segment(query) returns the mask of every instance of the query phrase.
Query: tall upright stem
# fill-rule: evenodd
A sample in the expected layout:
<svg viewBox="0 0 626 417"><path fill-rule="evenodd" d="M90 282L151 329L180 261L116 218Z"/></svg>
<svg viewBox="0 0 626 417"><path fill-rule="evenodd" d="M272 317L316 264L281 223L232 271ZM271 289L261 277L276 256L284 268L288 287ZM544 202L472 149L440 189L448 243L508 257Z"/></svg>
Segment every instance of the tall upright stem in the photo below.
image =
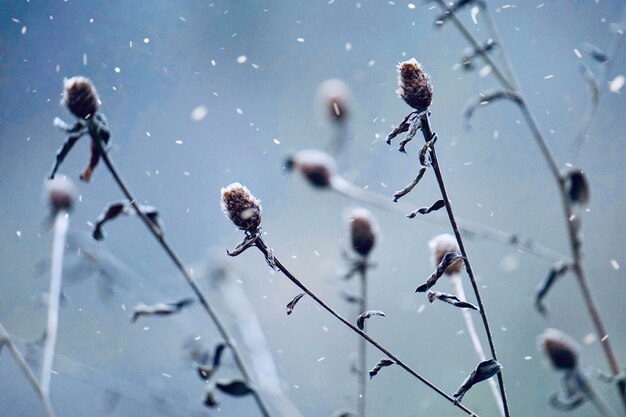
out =
<svg viewBox="0 0 626 417"><path fill-rule="evenodd" d="M359 384L357 400L358 417L365 417L366 409L366 379L367 357L367 346L365 338L359 338L359 373L358 371ZM365 265L359 269L360 283L360 295L359 304L360 314L367 310L367 266ZM366 329L366 324L364 324L364 332ZM364 262L368 262L365 259Z"/></svg>
<svg viewBox="0 0 626 417"><path fill-rule="evenodd" d="M464 258L465 266L473 288L474 292L480 311L481 316L489 344L492 358L497 361L497 354L489 321L477 281L474 274L461 234L454 215L451 203L449 199L437 157L434 145L431 151L431 158L433 170L435 174L445 206L447 214L461 253ZM498 372L497 376L504 409L505 416L509 417L510 415L505 386L502 372ZM426 142L433 138L433 133L431 129L427 112L421 119L421 129Z"/></svg>
<svg viewBox="0 0 626 417"><path fill-rule="evenodd" d="M49 294L48 299L48 311L47 324L45 336L41 380L41 388L44 395L49 398L51 379L51 374L57 336L60 298L61 291L63 263L66 238L69 225L69 213L65 210L61 210L56 213L54 223L54 232L51 262L51 277Z"/></svg>
<svg viewBox="0 0 626 417"><path fill-rule="evenodd" d="M272 259L275 266L290 280L310 297L320 306L341 322L367 341L399 366L451 403L472 417L479 417L478 415L453 398L424 377L414 370L390 351L366 333L362 331L349 321L343 317L307 287L296 277L272 254L270 254L270 250L262 239L258 238L255 245L264 255L268 259Z"/></svg>
<svg viewBox="0 0 626 417"><path fill-rule="evenodd" d="M107 151L100 138L93 138L101 154L103 160L118 186L145 225L163 249L179 271L196 296L199 301L214 323L223 340L227 343L232 352L236 365L245 381L249 386L253 387L252 394L261 413L265 417L270 417L271 415L266 404L258 391L258 387L254 384L250 373L234 340L214 308L211 306L199 287L184 266L182 262L166 240L161 230L155 226L152 220L146 215L114 166Z"/></svg>

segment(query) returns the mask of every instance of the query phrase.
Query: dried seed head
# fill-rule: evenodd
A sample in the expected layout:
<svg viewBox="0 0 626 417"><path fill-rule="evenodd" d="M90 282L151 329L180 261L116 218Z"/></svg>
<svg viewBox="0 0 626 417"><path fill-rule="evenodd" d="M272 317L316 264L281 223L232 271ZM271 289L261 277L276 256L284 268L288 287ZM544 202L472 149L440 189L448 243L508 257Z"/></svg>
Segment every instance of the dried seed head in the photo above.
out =
<svg viewBox="0 0 626 417"><path fill-rule="evenodd" d="M368 256L375 244L378 232L378 227L375 219L370 211L364 208L357 207L351 210L347 216L350 232L351 246L356 253L364 257Z"/></svg>
<svg viewBox="0 0 626 417"><path fill-rule="evenodd" d="M555 369L560 370L575 370L578 365L578 344L570 337L561 331L556 329L546 329L538 338L538 343L540 348Z"/></svg>
<svg viewBox="0 0 626 417"><path fill-rule="evenodd" d="M334 122L339 123L344 122L349 114L350 89L344 81L337 79L329 79L320 84L317 93L317 100L325 115L327 115Z"/></svg>
<svg viewBox="0 0 626 417"><path fill-rule="evenodd" d="M461 253L455 237L449 234L440 234L431 239L428 244L431 251L431 259L433 266L437 266L448 252L453 252ZM461 272L463 266L463 262L454 262L443 272L447 275L453 275Z"/></svg>
<svg viewBox="0 0 626 417"><path fill-rule="evenodd" d="M566 187L570 201L575 204L586 205L590 198L590 188L585 173L579 169L573 168L566 172Z"/></svg>
<svg viewBox="0 0 626 417"><path fill-rule="evenodd" d="M398 95L411 107L419 111L425 110L431 105L432 99L432 87L429 76L425 72L422 67L415 58L411 59L398 64L398 83L400 88L397 91Z"/></svg>
<svg viewBox="0 0 626 417"><path fill-rule="evenodd" d="M295 168L299 170L304 177L308 180L311 185L318 188L326 188L330 186L332 178L336 175L336 166L334 161L331 156L321 151L315 150L302 150L287 158L286 163L286 167L289 171Z"/></svg>
<svg viewBox="0 0 626 417"><path fill-rule="evenodd" d="M73 206L75 189L71 180L66 177L58 177L46 182L46 190L50 207L55 213L61 211L70 211Z"/></svg>
<svg viewBox="0 0 626 417"><path fill-rule="evenodd" d="M88 78L80 76L76 76L68 79L64 79L64 91L61 103L67 107L69 111L77 117L83 119L87 119L93 116L98 110L100 102L96 89Z"/></svg>
<svg viewBox="0 0 626 417"><path fill-rule="evenodd" d="M247 188L239 183L234 183L221 189L221 205L223 213L240 229L252 233L258 232L261 221L261 206L260 201L253 196Z"/></svg>

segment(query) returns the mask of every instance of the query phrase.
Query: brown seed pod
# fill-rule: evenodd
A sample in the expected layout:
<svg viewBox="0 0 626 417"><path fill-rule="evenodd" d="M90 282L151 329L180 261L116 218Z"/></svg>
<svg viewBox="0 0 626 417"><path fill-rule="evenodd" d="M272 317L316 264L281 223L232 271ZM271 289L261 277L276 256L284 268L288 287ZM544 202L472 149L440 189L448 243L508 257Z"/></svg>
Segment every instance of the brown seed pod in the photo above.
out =
<svg viewBox="0 0 626 417"><path fill-rule="evenodd" d="M428 244L431 251L431 261L434 266L439 264L447 253L452 252L461 252L456 241L455 237L449 234L440 234L431 239ZM443 272L447 275L450 275L460 273L464 264L463 262L454 262Z"/></svg>
<svg viewBox="0 0 626 417"><path fill-rule="evenodd" d="M538 338L538 343L539 347L543 352L550 363L556 370L575 370L578 365L578 344L572 338L561 331L556 329L548 328Z"/></svg>
<svg viewBox="0 0 626 417"><path fill-rule="evenodd" d="M339 123L345 122L349 114L350 89L344 81L337 79L330 79L321 83L317 91L317 99L319 106L323 111L323 113L329 117L332 122Z"/></svg>
<svg viewBox="0 0 626 417"><path fill-rule="evenodd" d="M415 58L408 60L398 64L398 83L400 88L397 91L398 95L410 106L418 111L424 111L431 105L432 99L432 87L429 76Z"/></svg>
<svg viewBox="0 0 626 417"><path fill-rule="evenodd" d="M52 180L48 180L46 183L46 189L50 206L55 213L61 211L69 211L72 209L74 201L74 194L75 190L72 181L68 178L64 177L60 177Z"/></svg>
<svg viewBox="0 0 626 417"><path fill-rule="evenodd" d="M351 246L356 253L364 257L368 256L376 243L378 228L375 219L369 210L360 207L351 210L348 216L348 221L350 232Z"/></svg>
<svg viewBox="0 0 626 417"><path fill-rule="evenodd" d="M100 102L97 92L93 84L88 78L80 76L76 76L68 79L64 79L64 88L63 97L61 103L68 108L69 111L77 117L83 119L87 119L93 116L98 110Z"/></svg>
<svg viewBox="0 0 626 417"><path fill-rule="evenodd" d="M319 188L325 188L330 186L332 178L336 175L336 166L332 157L324 152L316 150L301 150L286 159L286 167L288 170L297 169L308 181L312 186Z"/></svg>
<svg viewBox="0 0 626 417"><path fill-rule="evenodd" d="M253 196L247 188L239 183L234 183L221 189L221 205L223 213L240 229L255 234L258 230L261 222L261 206L260 201Z"/></svg>

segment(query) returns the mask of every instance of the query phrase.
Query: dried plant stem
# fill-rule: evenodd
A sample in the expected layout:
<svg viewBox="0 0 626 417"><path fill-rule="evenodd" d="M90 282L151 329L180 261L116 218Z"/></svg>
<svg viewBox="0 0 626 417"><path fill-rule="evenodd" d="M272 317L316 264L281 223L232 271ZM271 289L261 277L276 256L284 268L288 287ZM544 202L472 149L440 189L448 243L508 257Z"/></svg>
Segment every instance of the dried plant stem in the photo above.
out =
<svg viewBox="0 0 626 417"><path fill-rule="evenodd" d="M6 347L9 352L12 356L23 374L30 384L41 401L47 417L56 417L47 395L45 395L31 368L26 362L23 356L14 343L11 337L2 324L0 322L0 354L3 346Z"/></svg>
<svg viewBox="0 0 626 417"><path fill-rule="evenodd" d="M478 417L478 415L460 403L455 402L453 398L410 367L390 351L366 333L362 331L349 321L344 318L306 286L287 269L271 252L263 240L259 236L254 244L263 254L266 259L272 259L273 263L284 275L309 296L319 305L337 319L367 341L399 366L451 403L472 417Z"/></svg>
<svg viewBox="0 0 626 417"><path fill-rule="evenodd" d="M521 251L554 263L568 258L553 250L530 238L507 232L463 219L457 218L460 231L469 238L477 237L513 247ZM366 190L355 185L340 176L336 175L331 180L331 188L339 194L362 203L383 209L406 214L412 211L415 207L402 201L392 202L388 197ZM422 220L435 224L448 225L447 217L434 214L433 215L421 217Z"/></svg>
<svg viewBox="0 0 626 417"><path fill-rule="evenodd" d="M460 250L464 260L466 269L471 282L478 305L490 348L492 358L497 361L497 354L489 321L477 281L474 274L461 234L454 215L451 203L448 197L447 192L438 161L434 145L431 151L431 157L432 167L436 177L449 219L452 228ZM505 417L510 417L506 391L502 372L498 372L497 377L504 410ZM433 138L433 133L431 129L428 115L426 112L421 118L421 129L426 143Z"/></svg>
<svg viewBox="0 0 626 417"><path fill-rule="evenodd" d="M69 225L69 214L66 210L61 210L56 213L53 228L54 232L51 262L51 277L48 301L48 313L44 344L43 360L41 374L41 388L44 396L49 399L52 367L58 330L59 309L62 280L63 263L67 233Z"/></svg>
<svg viewBox="0 0 626 417"><path fill-rule="evenodd" d="M481 362L487 359L479 337L476 330L470 310L466 309L460 309L470 340L478 358ZM451 276L451 280L455 294L460 300L467 300L465 293L462 280L460 274L455 273ZM501 415L504 416L504 410L501 397L496 383L494 379L490 378L487 382L494 398Z"/></svg>
<svg viewBox="0 0 626 417"><path fill-rule="evenodd" d="M199 287L189 273L178 256L173 250L165 238L162 232L144 212L118 172L114 166L108 154L107 150L99 138L94 138L94 141L98 147L104 162L118 186L143 222L175 265L187 283L191 288L197 298L214 323L224 342L227 343L233 355L235 363L247 385L253 388L252 394L261 413L265 417L270 417L271 415L265 403L251 377L251 375L234 340L214 308L209 303Z"/></svg>
<svg viewBox="0 0 626 417"><path fill-rule="evenodd" d="M516 102L544 158L557 185L562 202L573 266L573 271L579 285L586 306L594 327L596 335L600 341L612 375L618 379L617 386L619 395L625 409L626 407L626 380L620 377L621 369L613 350L606 330L591 292L582 261L582 254L577 235L572 204L567 194L565 180L561 175L555 159L535 119L527 106L527 102L521 90L513 87L506 79L498 68L486 53L480 52L479 44L454 13L450 13L450 17L460 32L475 50L479 51L480 55L492 68L494 74L503 87L514 91L520 99ZM436 0L441 8L450 12L443 0ZM493 30L497 31L494 24ZM513 78L516 79L514 71Z"/></svg>
<svg viewBox="0 0 626 417"><path fill-rule="evenodd" d="M367 367L367 346L365 338L359 338L359 359L358 374L359 382L358 386L357 407L359 417L365 417L366 411L366 389ZM367 288L367 268L366 264L361 268L359 269L360 283L359 315L367 310L367 299L368 295ZM364 323L364 332L366 329L366 324Z"/></svg>

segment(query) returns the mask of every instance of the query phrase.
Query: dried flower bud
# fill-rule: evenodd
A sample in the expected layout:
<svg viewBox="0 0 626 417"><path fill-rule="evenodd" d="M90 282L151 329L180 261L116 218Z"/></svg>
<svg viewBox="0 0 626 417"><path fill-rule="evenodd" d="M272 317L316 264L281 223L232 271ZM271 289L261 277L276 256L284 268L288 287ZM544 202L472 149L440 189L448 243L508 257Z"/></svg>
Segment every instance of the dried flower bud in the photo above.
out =
<svg viewBox="0 0 626 417"><path fill-rule="evenodd" d="M567 172L565 177L568 196L571 202L575 204L584 205L588 203L590 196L590 188L585 173L579 169L572 168Z"/></svg>
<svg viewBox="0 0 626 417"><path fill-rule="evenodd" d="M400 88L397 91L398 95L411 107L419 111L426 110L430 105L432 101L432 87L429 76L425 72L420 64L413 58L398 64L398 83Z"/></svg>
<svg viewBox="0 0 626 417"><path fill-rule="evenodd" d="M332 177L336 175L336 166L334 161L331 156L321 151L315 150L302 150L287 158L286 163L287 170L298 169L301 173L314 187L323 188L329 187L331 184Z"/></svg>
<svg viewBox="0 0 626 417"><path fill-rule="evenodd" d="M431 239L428 244L431 251L431 261L433 266L437 266L443 259L446 254L450 252L454 252L461 253L455 237L449 234L440 234ZM454 262L443 272L447 275L457 274L461 272L463 266L463 262Z"/></svg>
<svg viewBox="0 0 626 417"><path fill-rule="evenodd" d="M234 183L221 189L221 202L222 210L227 217L240 229L252 233L257 232L261 222L261 206L260 201L253 196L247 188L239 183Z"/></svg>
<svg viewBox="0 0 626 417"><path fill-rule="evenodd" d="M76 76L68 79L64 79L64 89L63 98L61 103L67 107L69 111L77 117L83 119L87 119L93 116L98 110L100 102L97 92L91 81L87 78L80 76Z"/></svg>
<svg viewBox="0 0 626 417"><path fill-rule="evenodd" d="M375 244L377 235L378 228L375 220L371 212L367 209L358 207L351 210L348 215L348 221L350 232L351 246L356 253L364 257L368 256Z"/></svg>
<svg viewBox="0 0 626 417"><path fill-rule="evenodd" d="M578 344L570 337L561 331L556 329L546 329L538 338L538 342L539 346L553 367L557 370L575 370L578 365Z"/></svg>
<svg viewBox="0 0 626 417"><path fill-rule="evenodd" d="M54 179L53 179L46 182L46 189L50 206L55 213L61 211L69 211L73 208L74 194L75 190L72 181L65 177L59 177Z"/></svg>
<svg viewBox="0 0 626 417"><path fill-rule="evenodd" d="M349 114L349 109L348 104L350 100L350 89L344 81L337 79L329 79L320 84L317 93L317 100L325 115L327 115L334 122L339 123L344 122Z"/></svg>

